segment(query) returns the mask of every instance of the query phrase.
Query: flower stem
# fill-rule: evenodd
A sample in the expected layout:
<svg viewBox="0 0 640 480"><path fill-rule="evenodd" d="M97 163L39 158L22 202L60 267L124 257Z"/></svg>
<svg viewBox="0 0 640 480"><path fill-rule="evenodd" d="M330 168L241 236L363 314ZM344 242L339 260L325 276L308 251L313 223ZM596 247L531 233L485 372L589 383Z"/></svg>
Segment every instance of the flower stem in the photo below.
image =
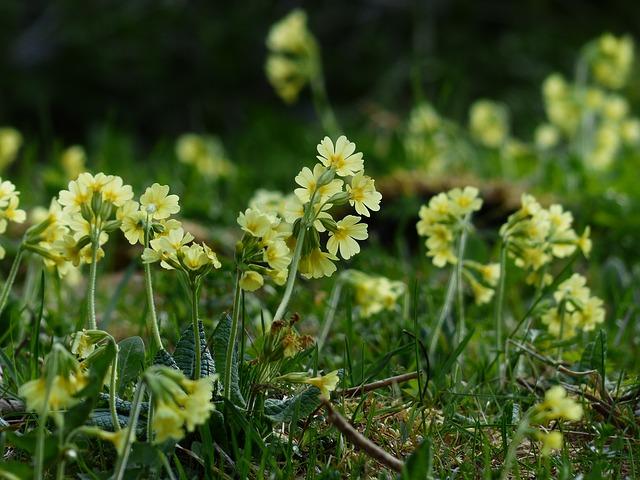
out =
<svg viewBox="0 0 640 480"><path fill-rule="evenodd" d="M39 414L39 421L36 440L35 458L34 465L34 479L39 480L43 480L43 469L45 442L45 427L49 412L49 402L53 383L57 374L58 365L57 356L55 353L52 359L52 365L46 369L46 385L45 396L42 410ZM57 344L54 344L54 349L57 348Z"/></svg>
<svg viewBox="0 0 640 480"><path fill-rule="evenodd" d="M289 303L297 275L298 266L301 258L302 250L307 227L305 219L302 220L298 237L296 241L296 245L290 267L284 294L273 318L273 321L281 320Z"/></svg>
<svg viewBox="0 0 640 480"><path fill-rule="evenodd" d="M122 480L125 472L132 444L135 438L135 432L141 408L142 400L144 396L145 385L142 379L138 383L134 396L129 423L127 427L127 434L124 447L123 446L122 455L119 456L113 476L114 480Z"/></svg>
<svg viewBox="0 0 640 480"><path fill-rule="evenodd" d="M116 386L118 363L118 345L112 337L113 344L115 349L115 353L111 368L110 382L109 391L109 405L113 426L114 424L114 431L118 432L121 428L119 423L117 411L116 406Z"/></svg>
<svg viewBox="0 0 640 480"><path fill-rule="evenodd" d="M90 266L90 271L87 297L88 325L88 329L93 330L97 329L97 325L95 305L96 286L97 276L97 260L99 245L98 246L100 232L95 226L92 235L91 243L92 255L92 260Z"/></svg>
<svg viewBox="0 0 640 480"><path fill-rule="evenodd" d="M224 397L229 400L231 399L231 381L232 373L233 353L235 348L240 312L241 289L240 285L241 273L240 269L237 269L235 286L231 328L225 357L224 384Z"/></svg>
<svg viewBox="0 0 640 480"><path fill-rule="evenodd" d="M458 323L456 331L456 344L462 342L465 332L466 325L465 324L464 298L463 283L463 268L464 264L463 260L467 242L468 232L469 215L468 214L463 223L464 226L459 239L457 256L458 261L455 267L456 277L457 304L458 316Z"/></svg>
<svg viewBox="0 0 640 480"><path fill-rule="evenodd" d="M340 128L330 104L326 90L319 48L315 48L312 54L313 56L314 68L310 78L310 84L314 106L316 113L319 117L325 131L332 136L336 136L340 133Z"/></svg>
<svg viewBox="0 0 640 480"><path fill-rule="evenodd" d="M507 480L513 462L514 461L517 449L523 439L529 428L529 419L528 415L521 420L509 446L505 459L503 463L503 468L500 477L501 480Z"/></svg>
<svg viewBox="0 0 640 480"><path fill-rule="evenodd" d="M200 379L201 375L201 348L200 333L198 315L199 289L200 291L199 285L196 281L191 283L192 302L191 306L192 320L192 324L194 336L194 343L195 355L194 362L193 379L196 380Z"/></svg>
<svg viewBox="0 0 640 480"><path fill-rule="evenodd" d="M0 294L0 315L1 315L6 305L12 287L18 272L20 263L24 252L22 243L18 249L18 250L11 267L9 274L7 278Z"/></svg>
<svg viewBox="0 0 640 480"><path fill-rule="evenodd" d="M500 371L500 376L502 379L503 367L500 362L501 354L504 348L503 343L503 317L504 299L506 279L507 246L507 245L503 240L500 250L500 272L499 281L497 289L495 311L495 332L496 362Z"/></svg>
<svg viewBox="0 0 640 480"><path fill-rule="evenodd" d="M340 298L345 279L345 275L349 271L345 271L343 274L339 276L333 286L329 299L329 305L324 318L322 331L317 341L317 346L318 352L321 350L328 335L330 329L332 325Z"/></svg>
<svg viewBox="0 0 640 480"><path fill-rule="evenodd" d="M163 350L162 340L160 335L156 311L154 300L151 273L151 266L148 262L143 264L144 271L145 287L149 312L150 316L149 321L149 327L152 332L155 344L156 350ZM150 236L150 231L149 220L147 216L147 224L145 238L145 248L149 248Z"/></svg>
<svg viewBox="0 0 640 480"><path fill-rule="evenodd" d="M432 336L429 348L429 356L431 357L435 351L435 350L442 326L450 311L456 289L456 273L454 268L451 272L445 296L445 300L438 319L432 334Z"/></svg>

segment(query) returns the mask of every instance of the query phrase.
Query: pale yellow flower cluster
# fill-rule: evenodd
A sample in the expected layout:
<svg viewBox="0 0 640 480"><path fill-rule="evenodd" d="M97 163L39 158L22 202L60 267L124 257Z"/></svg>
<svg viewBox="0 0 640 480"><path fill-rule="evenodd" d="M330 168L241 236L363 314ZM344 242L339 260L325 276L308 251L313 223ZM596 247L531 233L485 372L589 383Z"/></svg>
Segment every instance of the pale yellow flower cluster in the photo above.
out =
<svg viewBox="0 0 640 480"><path fill-rule="evenodd" d="M562 139L578 143L582 160L589 169L602 170L610 166L624 145L637 145L640 141L640 119L630 116L630 110L627 100L617 93L609 93L595 85L581 85L569 83L559 74L553 74L544 81L543 90L545 108L549 122L541 125L537 128L535 135L536 146L541 150L548 150L560 144Z"/></svg>
<svg viewBox="0 0 640 480"><path fill-rule="evenodd" d="M367 225L359 222L363 216L369 217L371 211L379 211L382 195L375 189L375 180L365 174L363 157L362 153L356 151L356 145L344 136L340 136L334 144L329 137L325 137L317 147L319 163L312 170L305 166L295 179L300 188L294 190L295 197L287 206L285 219L292 224L295 235L297 225L303 220L313 227L311 234L306 236L299 268L302 275L308 278L318 278L324 276L331 276L336 270L335 262L338 252L343 259L348 259L360 252L359 242L368 238ZM329 211L335 206L343 205L348 203L358 215L347 215L337 222ZM326 244L327 252L321 249L320 234L325 232L329 235Z"/></svg>
<svg viewBox="0 0 640 480"><path fill-rule="evenodd" d="M583 409L576 401L568 397L565 389L561 386L557 385L547 390L543 401L533 407L531 415L531 424L543 426L552 421L562 420L573 421L577 421L581 419L583 415ZM561 432L557 431L550 431L541 428L535 431L533 437L543 443L542 455L548 455L553 451L562 448L563 442L563 437Z"/></svg>
<svg viewBox="0 0 640 480"><path fill-rule="evenodd" d="M177 139L175 149L177 157L181 163L193 166L199 174L206 178L213 180L230 176L235 170L234 166L227 157L222 142L216 137L208 135L200 135L193 133L187 133L182 135Z"/></svg>
<svg viewBox="0 0 640 480"><path fill-rule="evenodd" d="M75 396L88 384L88 378L80 363L62 347L58 345L46 357L41 377L27 382L20 386L18 393L26 402L27 410L42 414L46 406L48 410L54 412L72 407L82 399ZM46 396L48 377L52 377L48 401ZM56 368L55 372L50 372L52 368ZM52 361L55 355L57 361Z"/></svg>
<svg viewBox="0 0 640 480"><path fill-rule="evenodd" d="M616 37L610 33L606 33L596 40L590 48L590 65L592 74L598 83L608 88L615 89L619 89L625 86L629 78L634 59L634 46L632 38L629 36Z"/></svg>
<svg viewBox="0 0 640 480"><path fill-rule="evenodd" d="M552 205L548 209L544 209L533 196L524 193L521 198L521 208L509 217L507 222L500 228L500 234L510 256L514 259L517 266L528 271L527 282L531 284L549 284L552 279L548 273L544 273L544 267L550 263L554 258L564 258L574 253L579 248L585 256L589 255L591 248L588 226L582 235L578 236L572 227L573 221L573 215L557 204Z"/></svg>
<svg viewBox="0 0 640 480"><path fill-rule="evenodd" d="M542 314L541 320L547 327L551 334L562 339L567 339L575 336L578 330L593 331L597 325L603 323L605 319L604 303L599 297L591 295L591 291L586 285L586 278L579 274L573 274L570 278L561 283L554 294L555 305L552 306Z"/></svg>
<svg viewBox="0 0 640 480"><path fill-rule="evenodd" d="M481 144L489 148L499 148L504 144L509 135L509 116L506 106L496 102L488 100L478 100L472 104L469 114L469 127L472 137Z"/></svg>
<svg viewBox="0 0 640 480"><path fill-rule="evenodd" d="M416 226L418 235L427 237L426 244L428 257L432 257L434 265L441 268L448 264L456 264L458 260L454 251L454 244L458 235L468 222L468 217L474 212L480 210L483 201L478 197L478 188L468 186L463 189L457 188L445 193L440 193L431 198L428 204L421 207L419 213L420 219Z"/></svg>
<svg viewBox="0 0 640 480"><path fill-rule="evenodd" d="M0 178L0 234L5 233L9 222L22 223L26 220L26 215L25 211L19 208L19 196L20 192L15 189L15 185L11 182ZM0 245L0 259L4 258L5 254L4 248Z"/></svg>
<svg viewBox="0 0 640 480"><path fill-rule="evenodd" d="M244 232L242 243L243 247L243 262L245 266L240 282L241 289L248 291L254 291L262 287L264 283L264 275L271 277L276 284L283 285L286 281L288 274L288 268L291 261L291 250L286 242L291 236L291 226L275 213L268 204L264 204L266 208L273 211L267 213L257 208L248 208L238 216L237 222Z"/></svg>
<svg viewBox="0 0 640 480"><path fill-rule="evenodd" d="M193 432L196 426L204 424L214 409L212 400L215 377L204 377L197 380L188 380L181 371L162 366L153 366L144 373L145 380L152 394L153 402L153 413L152 426L155 436L152 443L159 444L171 439L175 441L181 440L187 432Z"/></svg>
<svg viewBox="0 0 640 480"><path fill-rule="evenodd" d="M394 281L382 276L372 276L360 271L350 270L347 275L347 281L355 288L355 302L358 307L360 315L364 318L368 318L384 310L391 311L398 309L398 301L406 292L406 284L400 281Z"/></svg>
<svg viewBox="0 0 640 480"><path fill-rule="evenodd" d="M488 303L492 300L500 275L500 266L496 263L483 264L469 260L465 260L464 263L463 275L470 285L476 305L480 305Z"/></svg>
<svg viewBox="0 0 640 480"><path fill-rule="evenodd" d="M454 143L457 138L448 127L451 123L442 118L432 105L428 103L421 103L412 109L404 139L404 147L410 159L416 164L428 169L431 174L443 174L446 168L455 162L455 153Z"/></svg>
<svg viewBox="0 0 640 480"><path fill-rule="evenodd" d="M1 171L14 161L22 144L22 136L18 130L10 127L0 128L0 171Z"/></svg>
<svg viewBox="0 0 640 480"><path fill-rule="evenodd" d="M285 102L290 103L294 102L301 91L313 75L317 74L319 67L318 51L317 42L307 27L307 15L302 9L295 9L282 19L273 25L268 35L266 43L269 53L265 68L268 79L277 93Z"/></svg>

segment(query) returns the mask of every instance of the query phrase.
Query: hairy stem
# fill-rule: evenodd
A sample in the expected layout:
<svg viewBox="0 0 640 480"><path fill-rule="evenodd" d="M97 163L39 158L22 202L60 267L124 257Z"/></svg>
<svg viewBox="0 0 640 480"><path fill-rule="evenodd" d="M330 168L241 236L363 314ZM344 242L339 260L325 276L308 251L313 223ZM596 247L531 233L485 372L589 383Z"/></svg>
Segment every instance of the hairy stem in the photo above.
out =
<svg viewBox="0 0 640 480"><path fill-rule="evenodd" d="M224 386L224 397L229 400L231 396L231 382L233 355L237 334L240 312L241 286L240 288L241 271L238 269L236 273L236 277L234 299L232 314L232 321L230 334L225 357Z"/></svg>
<svg viewBox="0 0 640 480"><path fill-rule="evenodd" d="M451 272L445 296L445 301L432 334L432 336L429 348L429 356L432 356L435 350L442 326L450 311L453 302L456 289L456 272L454 267Z"/></svg>
<svg viewBox="0 0 640 480"><path fill-rule="evenodd" d="M87 299L88 329L93 330L97 329L97 325L95 303L96 290L97 272L97 261L99 245L99 237L100 233L97 227L93 227L91 242L92 258L90 266L89 282L88 284Z"/></svg>
<svg viewBox="0 0 640 480"><path fill-rule="evenodd" d="M1 315L6 305L12 287L15 281L19 268L24 251L23 249L23 245L21 244L13 261L9 274L7 278L0 294L0 315Z"/></svg>
<svg viewBox="0 0 640 480"><path fill-rule="evenodd" d="M501 245L500 254L500 273L496 296L495 313L495 342L497 363L501 370L500 361L501 352L504 350L503 341L503 312L506 277L507 245L504 240Z"/></svg>
<svg viewBox="0 0 640 480"><path fill-rule="evenodd" d="M148 262L143 264L144 271L145 287L149 312L149 328L151 329L155 345L157 350L163 350L163 345L159 330L159 326L156 311L154 300L153 291L151 271L151 266ZM150 224L148 216L147 217L145 239L145 248L149 248L150 236Z"/></svg>
<svg viewBox="0 0 640 480"><path fill-rule="evenodd" d="M118 363L118 346L114 339L112 339L115 350L115 353L111 368L110 382L109 391L109 405L113 426L114 424L114 431L119 431L121 427L120 426L116 406L116 386Z"/></svg>
<svg viewBox="0 0 640 480"><path fill-rule="evenodd" d="M192 325L194 336L195 360L193 375L193 379L196 380L200 379L201 375L201 346L198 313L198 306L200 285L196 282L192 282L191 288L192 298L191 310L192 316Z"/></svg>
<svg viewBox="0 0 640 480"><path fill-rule="evenodd" d="M303 219L298 237L296 241L296 245L290 267L284 294L273 318L274 321L282 320L283 317L291 297L297 274L298 267L302 252L303 245L307 227L305 220Z"/></svg>

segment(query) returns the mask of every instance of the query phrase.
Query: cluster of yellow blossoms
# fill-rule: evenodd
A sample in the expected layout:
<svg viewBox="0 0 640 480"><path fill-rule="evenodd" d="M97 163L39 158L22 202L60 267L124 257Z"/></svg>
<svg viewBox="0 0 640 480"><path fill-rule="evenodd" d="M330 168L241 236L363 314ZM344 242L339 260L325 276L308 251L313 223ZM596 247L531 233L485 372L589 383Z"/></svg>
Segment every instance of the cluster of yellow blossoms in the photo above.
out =
<svg viewBox="0 0 640 480"><path fill-rule="evenodd" d="M178 370L162 366L152 366L144 374L145 381L152 393L153 405L153 411L152 426L155 436L153 443L159 444L171 439L175 441L181 440L185 435L185 430L192 433L196 426L204 424L214 409L212 400L214 377L204 377L197 380L189 380Z"/></svg>
<svg viewBox="0 0 640 480"><path fill-rule="evenodd" d="M521 198L521 208L509 217L507 222L501 227L500 232L503 242L510 256L515 259L515 265L529 272L526 281L531 284L549 284L552 280L551 275L545 272L543 267L547 266L554 258L563 258L571 255L579 248L585 256L589 255L591 248L588 226L582 235L578 236L572 227L573 219L571 212L566 211L558 204L551 205L548 209L543 208L532 195L523 194Z"/></svg>
<svg viewBox="0 0 640 480"><path fill-rule="evenodd" d="M52 350L45 359L42 376L38 378L25 383L19 388L19 395L25 399L27 409L42 415L45 411L56 412L72 407L82 399L76 396L89 382L85 370L77 360L61 344L55 344ZM48 379L51 379L48 387ZM47 397L47 390L50 391Z"/></svg>
<svg viewBox="0 0 640 480"><path fill-rule="evenodd" d="M22 144L22 136L18 130L10 127L2 127L0 130L0 171L4 170L6 167L14 161Z"/></svg>
<svg viewBox="0 0 640 480"><path fill-rule="evenodd" d="M411 111L404 140L404 146L410 159L416 164L425 167L433 174L441 174L456 161L454 144L459 137L452 129L446 128L452 124L441 117L432 105L426 102L418 105Z"/></svg>
<svg viewBox="0 0 640 480"><path fill-rule="evenodd" d="M482 201L478 196L478 188L468 186L463 189L457 188L439 194L431 198L428 204L421 207L419 213L420 219L416 225L418 234L426 237L427 256L431 257L434 265L441 268L449 264L456 265L460 260L455 250L456 244L461 242L462 234L471 228L470 218L473 213L480 210L482 206ZM489 302L493 296L499 275L499 267L495 264L484 265L477 262L463 260L463 275L468 281L477 304L481 304Z"/></svg>
<svg viewBox="0 0 640 480"><path fill-rule="evenodd" d="M307 27L307 17L304 11L300 9L295 9L282 19L273 25L268 35L266 43L269 53L265 67L267 76L274 89L285 102L290 103L296 100L300 92L313 76L317 75L319 68L318 49L316 40Z"/></svg>
<svg viewBox="0 0 640 480"><path fill-rule="evenodd" d="M543 94L547 116L550 123L540 125L536 131L536 145L544 151L558 145L562 136L574 144L588 168L602 170L610 166L623 145L637 145L640 140L640 119L630 116L630 109L627 100L619 94L605 89L619 90L627 83L633 59L633 43L629 37L617 38L610 34L606 34L585 47L585 60L589 64L595 83L586 82L584 78L570 84L561 74L552 74L543 82Z"/></svg>
<svg viewBox="0 0 640 480"><path fill-rule="evenodd" d="M406 285L400 281L394 281L382 276L372 276L360 271L350 270L346 272L347 281L355 288L355 302L359 309L360 316L364 318L368 318L384 310L391 311L395 310L398 306L398 299L406 293Z"/></svg>
<svg viewBox="0 0 640 480"><path fill-rule="evenodd" d="M549 308L541 317L542 322L546 325L551 334L562 339L566 339L575 336L578 330L593 331L597 325L604 322L605 317L604 302L596 296L592 296L590 290L586 285L586 278L579 274L573 274L570 278L561 283L554 294L555 305Z"/></svg>
<svg viewBox="0 0 640 480"><path fill-rule="evenodd" d="M577 402L567 396L566 390L561 386L554 386L545 393L544 401L534 406L531 412L531 424L543 426L552 421L564 420L571 421L577 421L581 419L583 414L583 409ZM553 451L562 448L563 440L562 433L556 430L550 431L541 429L535 431L533 437L543 443L542 454L547 455Z"/></svg>
<svg viewBox="0 0 640 480"><path fill-rule="evenodd" d="M311 169L305 166L295 178L298 187L293 194L285 197L276 192L260 191L252 201L250 207L238 215L238 223L245 233L241 242L241 254L238 262L243 270L241 285L244 290L256 290L264 284L263 275L267 274L278 284L284 284L288 277L288 270L300 229L310 227L311 232L303 239L299 270L306 279L332 275L336 270L334 263L338 254L344 259L349 259L361 250L357 242L367 239L367 225L360 222L363 216L369 216L371 211L379 211L382 196L375 188L375 181L364 173L364 163L361 152L355 153L356 146L342 135L335 144L326 136L317 147L319 163ZM332 207L348 204L360 215L347 215L337 222L330 214ZM321 249L320 233L327 233L326 252ZM307 226L302 227L303 220Z"/></svg>
<svg viewBox="0 0 640 480"><path fill-rule="evenodd" d="M0 178L0 234L5 233L9 222L22 223L25 221L26 217L24 210L19 209L19 196L20 192L15 189L15 185L11 182ZM0 245L0 259L4 258L5 254L4 248Z"/></svg>
<svg viewBox="0 0 640 480"><path fill-rule="evenodd" d="M487 100L478 100L471 106L469 116L469 129L473 138L481 144L489 148L498 148L502 146L509 136L509 118L507 108L503 105L493 101Z"/></svg>
<svg viewBox="0 0 640 480"><path fill-rule="evenodd" d="M234 170L234 166L227 157L222 142L216 137L208 135L200 135L193 133L188 133L180 136L176 141L175 150L178 160L184 164L193 166L198 173L204 177L213 180L220 178L227 177L232 174Z"/></svg>

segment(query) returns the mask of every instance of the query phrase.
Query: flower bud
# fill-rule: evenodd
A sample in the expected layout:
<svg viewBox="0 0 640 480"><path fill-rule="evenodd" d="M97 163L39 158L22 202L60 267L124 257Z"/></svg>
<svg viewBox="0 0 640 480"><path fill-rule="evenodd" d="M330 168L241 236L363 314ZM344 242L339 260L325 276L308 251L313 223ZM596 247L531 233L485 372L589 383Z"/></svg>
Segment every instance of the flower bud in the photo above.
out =
<svg viewBox="0 0 640 480"><path fill-rule="evenodd" d="M339 192L330 197L327 201L328 204L332 204L336 206L344 205L348 203L349 197L349 193L347 192Z"/></svg>
<svg viewBox="0 0 640 480"><path fill-rule="evenodd" d="M329 168L323 173L322 173L318 179L316 188L326 185L328 185L335 177L335 173L336 173L334 168Z"/></svg>

